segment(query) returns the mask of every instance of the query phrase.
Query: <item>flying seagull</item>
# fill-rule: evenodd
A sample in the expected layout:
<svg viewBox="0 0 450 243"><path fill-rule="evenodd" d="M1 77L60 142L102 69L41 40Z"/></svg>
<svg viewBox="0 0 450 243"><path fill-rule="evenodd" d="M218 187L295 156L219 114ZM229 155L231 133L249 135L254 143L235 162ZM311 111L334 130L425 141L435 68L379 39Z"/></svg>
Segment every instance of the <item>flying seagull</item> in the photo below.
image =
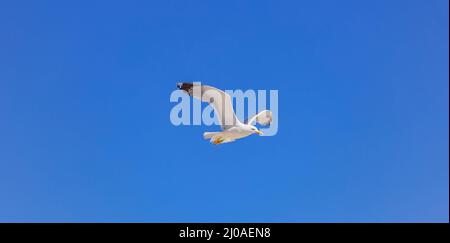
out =
<svg viewBox="0 0 450 243"><path fill-rule="evenodd" d="M222 132L205 132L203 135L204 139L210 139L210 143L217 144L232 142L238 139L246 137L252 134L257 134L262 135L263 133L254 126L252 124L257 122L262 125L269 125L272 121L272 112L268 110L264 110L246 120L244 123L239 120L234 113L232 101L230 95L223 91L214 87L198 84L200 83L177 83L177 87L181 90L185 91L188 95L204 102L208 102L213 107L222 129Z"/></svg>

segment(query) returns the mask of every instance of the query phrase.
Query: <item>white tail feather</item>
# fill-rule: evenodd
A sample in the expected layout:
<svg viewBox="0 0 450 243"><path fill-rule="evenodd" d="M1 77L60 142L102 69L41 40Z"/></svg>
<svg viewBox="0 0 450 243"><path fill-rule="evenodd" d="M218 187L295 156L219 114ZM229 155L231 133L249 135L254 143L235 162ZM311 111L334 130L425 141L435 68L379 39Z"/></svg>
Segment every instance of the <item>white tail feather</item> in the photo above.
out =
<svg viewBox="0 0 450 243"><path fill-rule="evenodd" d="M216 135L220 133L221 132L205 132L203 135L204 139L209 139Z"/></svg>

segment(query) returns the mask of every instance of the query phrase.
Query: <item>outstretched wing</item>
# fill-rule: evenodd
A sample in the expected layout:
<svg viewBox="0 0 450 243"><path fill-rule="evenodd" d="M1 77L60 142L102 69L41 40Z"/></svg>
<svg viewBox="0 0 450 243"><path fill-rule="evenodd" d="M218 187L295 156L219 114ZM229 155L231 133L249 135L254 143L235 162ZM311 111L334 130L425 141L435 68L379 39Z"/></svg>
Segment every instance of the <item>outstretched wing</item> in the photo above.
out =
<svg viewBox="0 0 450 243"><path fill-rule="evenodd" d="M246 120L245 124L250 124L250 125L256 122L262 125L270 125L270 124L272 121L272 112L269 110L264 110Z"/></svg>
<svg viewBox="0 0 450 243"><path fill-rule="evenodd" d="M223 91L214 87L198 84L200 83L177 83L177 87L185 92L191 96L204 102L208 102L211 106L212 105L217 116L222 129L227 129L237 124L241 123L234 113L232 101L230 95Z"/></svg>

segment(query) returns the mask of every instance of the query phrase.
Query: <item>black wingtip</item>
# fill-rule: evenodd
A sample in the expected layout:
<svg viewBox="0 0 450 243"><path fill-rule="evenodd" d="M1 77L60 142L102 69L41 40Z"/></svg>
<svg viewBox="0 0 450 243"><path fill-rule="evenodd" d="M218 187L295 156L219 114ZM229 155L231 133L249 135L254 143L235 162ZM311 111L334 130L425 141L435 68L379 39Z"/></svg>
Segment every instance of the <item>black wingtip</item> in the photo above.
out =
<svg viewBox="0 0 450 243"><path fill-rule="evenodd" d="M192 94L193 87L193 83L183 83L179 82L181 83L177 83L177 86L179 89L184 91L190 95Z"/></svg>

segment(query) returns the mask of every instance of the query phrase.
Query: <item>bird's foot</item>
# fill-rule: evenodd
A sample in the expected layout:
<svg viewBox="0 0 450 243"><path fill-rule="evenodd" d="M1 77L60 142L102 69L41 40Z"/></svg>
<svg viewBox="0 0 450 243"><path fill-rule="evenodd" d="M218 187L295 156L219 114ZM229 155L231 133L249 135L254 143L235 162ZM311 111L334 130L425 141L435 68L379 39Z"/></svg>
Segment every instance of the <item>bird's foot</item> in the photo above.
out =
<svg viewBox="0 0 450 243"><path fill-rule="evenodd" d="M222 143L225 139L224 139L220 137L215 139L211 142L215 145L217 145Z"/></svg>

